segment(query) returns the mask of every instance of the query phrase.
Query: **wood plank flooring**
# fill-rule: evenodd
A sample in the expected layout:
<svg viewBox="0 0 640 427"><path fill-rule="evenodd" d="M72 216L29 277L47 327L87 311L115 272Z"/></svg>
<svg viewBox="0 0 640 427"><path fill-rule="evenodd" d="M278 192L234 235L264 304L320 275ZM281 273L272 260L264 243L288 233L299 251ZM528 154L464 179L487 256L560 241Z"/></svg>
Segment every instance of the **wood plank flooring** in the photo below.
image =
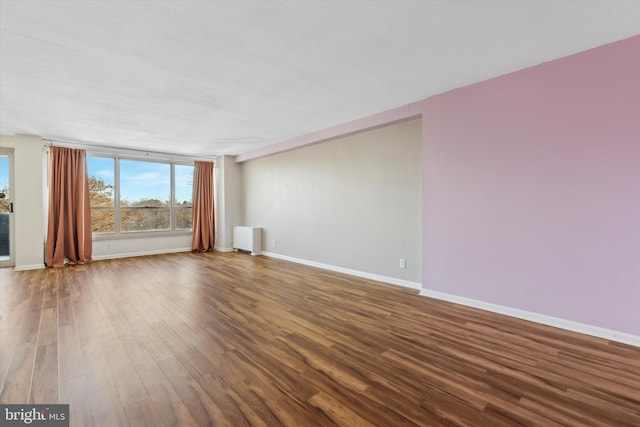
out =
<svg viewBox="0 0 640 427"><path fill-rule="evenodd" d="M517 426L640 426L640 349L420 296L415 291L263 257L218 252L202 254L186 253L94 262L90 265L22 272L0 268L0 403L69 403L72 426L369 426Z"/></svg>

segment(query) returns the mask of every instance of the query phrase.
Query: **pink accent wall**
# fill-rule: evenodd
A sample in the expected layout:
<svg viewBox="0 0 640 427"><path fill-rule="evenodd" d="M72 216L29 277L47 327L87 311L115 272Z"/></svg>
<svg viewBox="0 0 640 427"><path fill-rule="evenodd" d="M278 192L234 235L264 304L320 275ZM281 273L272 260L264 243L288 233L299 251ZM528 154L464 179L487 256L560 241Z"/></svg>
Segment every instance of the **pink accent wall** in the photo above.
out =
<svg viewBox="0 0 640 427"><path fill-rule="evenodd" d="M423 100L423 284L424 288L566 319L604 328L640 335L640 35L611 44Z"/></svg>

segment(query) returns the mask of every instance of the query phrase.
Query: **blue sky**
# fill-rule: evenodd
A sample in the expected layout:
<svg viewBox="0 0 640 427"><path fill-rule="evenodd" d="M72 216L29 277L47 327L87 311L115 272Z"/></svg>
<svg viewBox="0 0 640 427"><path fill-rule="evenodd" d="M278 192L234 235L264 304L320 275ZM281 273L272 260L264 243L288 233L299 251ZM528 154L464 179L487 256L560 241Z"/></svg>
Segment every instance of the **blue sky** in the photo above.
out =
<svg viewBox="0 0 640 427"><path fill-rule="evenodd" d="M120 175L121 199L127 199L132 202L141 199L151 198L166 201L170 199L170 165L166 163L160 163L130 160L120 160ZM87 156L88 174L103 179L106 184L113 185L115 181L114 172L114 158L109 158ZM191 199L193 166L175 165L176 185L176 201L181 202Z"/></svg>
<svg viewBox="0 0 640 427"><path fill-rule="evenodd" d="M9 183L9 175L8 160L8 156L0 156L0 189L3 189L7 187Z"/></svg>
<svg viewBox="0 0 640 427"><path fill-rule="evenodd" d="M193 166L179 165L175 165L175 171L176 189L175 187L176 195L176 200L179 202L192 199L193 171Z"/></svg>

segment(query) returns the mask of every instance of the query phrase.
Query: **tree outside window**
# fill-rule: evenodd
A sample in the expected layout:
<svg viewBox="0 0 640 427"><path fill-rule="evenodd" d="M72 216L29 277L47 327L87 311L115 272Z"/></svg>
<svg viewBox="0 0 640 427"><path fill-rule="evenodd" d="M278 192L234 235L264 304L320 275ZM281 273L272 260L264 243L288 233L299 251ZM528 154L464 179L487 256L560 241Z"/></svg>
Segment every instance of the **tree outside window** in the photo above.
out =
<svg viewBox="0 0 640 427"><path fill-rule="evenodd" d="M89 191L91 213L92 231L100 233L115 232L115 200L114 193L115 189L114 180L114 167L115 159L111 158L97 157L87 156L88 169Z"/></svg>

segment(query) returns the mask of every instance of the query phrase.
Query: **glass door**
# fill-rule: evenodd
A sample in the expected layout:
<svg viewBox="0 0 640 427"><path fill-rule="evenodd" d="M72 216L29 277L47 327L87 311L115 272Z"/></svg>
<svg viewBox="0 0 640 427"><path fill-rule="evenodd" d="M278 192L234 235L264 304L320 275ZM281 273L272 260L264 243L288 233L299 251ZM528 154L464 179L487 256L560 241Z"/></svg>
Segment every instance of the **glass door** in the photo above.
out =
<svg viewBox="0 0 640 427"><path fill-rule="evenodd" d="M6 267L15 265L14 256L14 238L15 236L13 220L13 194L12 190L13 180L13 150L0 148L0 267Z"/></svg>

